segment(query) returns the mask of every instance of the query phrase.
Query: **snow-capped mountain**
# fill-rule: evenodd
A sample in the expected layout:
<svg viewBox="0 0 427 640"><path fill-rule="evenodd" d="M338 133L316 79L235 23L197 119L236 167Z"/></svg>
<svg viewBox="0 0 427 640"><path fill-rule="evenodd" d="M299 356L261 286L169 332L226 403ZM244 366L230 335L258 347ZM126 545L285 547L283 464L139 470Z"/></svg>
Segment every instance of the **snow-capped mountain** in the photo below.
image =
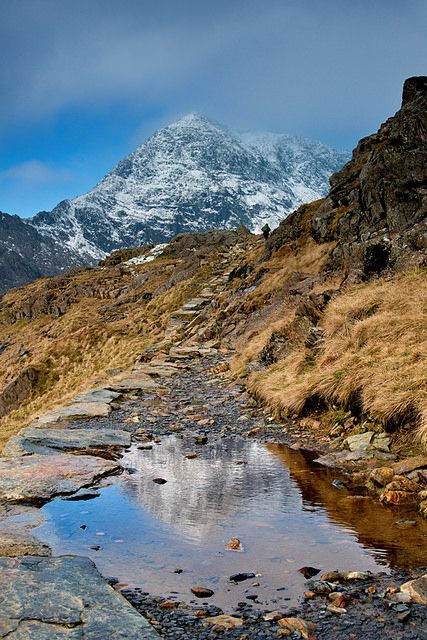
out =
<svg viewBox="0 0 427 640"><path fill-rule="evenodd" d="M62 202L50 212L41 212L28 222L42 235L50 238L74 254L83 262L93 262L118 248L166 241L178 233L221 228L229 229L244 225L256 232L267 222L273 227L301 204L326 195L329 175L339 169L348 158L348 154L333 150L322 144L286 135L266 134L237 134L198 114L190 114L157 132L121 162L89 192L76 198Z"/></svg>

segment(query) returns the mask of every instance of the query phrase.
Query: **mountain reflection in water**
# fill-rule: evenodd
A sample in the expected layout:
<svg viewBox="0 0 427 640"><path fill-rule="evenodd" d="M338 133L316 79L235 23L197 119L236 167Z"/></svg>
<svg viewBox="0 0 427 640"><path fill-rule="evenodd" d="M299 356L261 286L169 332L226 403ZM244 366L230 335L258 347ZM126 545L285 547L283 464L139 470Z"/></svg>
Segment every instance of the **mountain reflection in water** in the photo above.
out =
<svg viewBox="0 0 427 640"><path fill-rule="evenodd" d="M369 498L353 496L332 486L333 474L306 459L303 455L282 445L268 444L240 439L219 439L202 446L195 445L193 437L181 438L171 435L150 450L143 451L134 446L124 457L124 465L135 470L107 480L111 485L101 489L100 497L84 502L55 500L43 507L47 522L37 531L38 537L51 544L54 554L71 553L89 555L104 574L117 576L122 582L141 586L152 593L169 597L172 592L181 600L192 600L190 589L194 584L210 585L216 593L212 601L229 610L249 592L258 594L260 606L267 607L300 597L304 589L304 580L297 570L304 565L316 566L321 569L376 570L389 566L419 566L426 563L425 543L426 524L419 518L408 536L394 522L406 514L388 511ZM249 582L231 586L226 579L232 574L249 571L260 574L258 587L252 589ZM243 553L224 551L225 544L234 536L240 538L245 548ZM161 477L168 481L162 485L154 483L152 479ZM197 451L199 457L187 460L186 455ZM174 573L175 566L184 569L180 576Z"/></svg>

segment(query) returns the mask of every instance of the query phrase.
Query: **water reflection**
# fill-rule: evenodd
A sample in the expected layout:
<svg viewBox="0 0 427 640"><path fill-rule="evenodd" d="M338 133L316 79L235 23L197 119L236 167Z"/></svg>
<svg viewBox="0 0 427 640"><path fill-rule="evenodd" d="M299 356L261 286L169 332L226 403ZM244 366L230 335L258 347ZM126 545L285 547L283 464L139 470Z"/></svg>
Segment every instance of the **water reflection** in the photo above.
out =
<svg viewBox="0 0 427 640"><path fill-rule="evenodd" d="M337 490L332 484L333 479L337 477L335 472L329 469L320 468L302 453L277 444L267 443L267 448L289 471L292 478L297 484L302 496L304 508L319 506L325 509L332 521L337 524L349 527L355 532L358 542L375 552L378 559L382 558L384 563L391 567L403 567L424 566L427 561L427 522L413 510L402 508L397 510L384 507L377 501L367 496L353 495L347 491ZM396 520L415 520L416 525L406 526L395 525Z"/></svg>
<svg viewBox="0 0 427 640"><path fill-rule="evenodd" d="M300 495L295 482L291 479L287 468L278 463L274 457L267 454L264 444L236 439L222 440L208 446L194 446L193 439L183 441L175 437L165 439L161 446L153 445L153 451L140 451L136 448L126 455L124 464L139 471L124 480L123 485L125 493L164 523L169 524L188 540L200 543L217 530L225 526L237 515L241 518L256 510L260 517L278 509L283 513L298 509L301 503ZM151 480L160 476L166 479L168 483L155 490ZM186 454L197 452L200 457L188 460Z"/></svg>
<svg viewBox="0 0 427 640"><path fill-rule="evenodd" d="M384 565L423 565L427 560L424 546L426 526L420 519L408 537L393 522L403 515L390 512L368 498L356 498L332 487L331 472L315 466L300 453L279 445L257 443L236 438L196 447L192 438L168 437L148 451L140 451L136 446L124 457L126 466L134 468L135 472L110 479L112 486L102 489L100 497L84 503L55 500L44 507L47 522L38 531L39 537L50 543L55 554L68 553L86 554L93 558L104 575L116 575L122 582L139 585L151 592L191 600L190 587L196 584L211 585L215 592L214 602L229 610L250 592L256 592L262 607L278 606L282 601L299 598L304 588L304 580L297 570L300 566L311 565L326 569L376 570ZM246 583L235 586L229 584L226 577L243 570L263 574L256 580L261 584L255 588ZM234 536L240 537L245 547L245 553L226 552L223 547ZM152 480L159 477L166 479L167 484L157 485ZM186 455L197 450L199 457L189 460ZM174 574L175 566L185 569L181 575Z"/></svg>

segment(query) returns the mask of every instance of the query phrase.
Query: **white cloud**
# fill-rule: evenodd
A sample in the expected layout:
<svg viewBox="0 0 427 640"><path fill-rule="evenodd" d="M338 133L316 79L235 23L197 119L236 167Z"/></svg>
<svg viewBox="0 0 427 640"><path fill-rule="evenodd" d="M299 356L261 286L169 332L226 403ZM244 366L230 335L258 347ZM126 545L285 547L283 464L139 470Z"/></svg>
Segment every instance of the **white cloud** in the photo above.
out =
<svg viewBox="0 0 427 640"><path fill-rule="evenodd" d="M68 181L72 178L72 174L67 170L54 168L43 162L36 160L31 160L13 166L0 172L0 180L12 180L27 185L32 185L56 182Z"/></svg>

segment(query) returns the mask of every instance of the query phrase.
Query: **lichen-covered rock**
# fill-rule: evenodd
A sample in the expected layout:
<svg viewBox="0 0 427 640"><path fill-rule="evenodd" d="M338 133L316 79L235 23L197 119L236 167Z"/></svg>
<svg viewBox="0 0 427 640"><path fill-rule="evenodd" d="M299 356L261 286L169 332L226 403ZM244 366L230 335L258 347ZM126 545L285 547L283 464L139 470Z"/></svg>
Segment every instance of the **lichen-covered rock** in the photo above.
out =
<svg viewBox="0 0 427 640"><path fill-rule="evenodd" d="M386 488L380 496L380 500L383 504L392 506L396 506L404 504L410 504L415 502L416 498L416 494L410 491L394 490Z"/></svg>
<svg viewBox="0 0 427 640"><path fill-rule="evenodd" d="M373 485L374 487L377 486L383 487L390 483L395 475L393 469L389 467L380 467L372 470L369 475L368 479L368 483Z"/></svg>

